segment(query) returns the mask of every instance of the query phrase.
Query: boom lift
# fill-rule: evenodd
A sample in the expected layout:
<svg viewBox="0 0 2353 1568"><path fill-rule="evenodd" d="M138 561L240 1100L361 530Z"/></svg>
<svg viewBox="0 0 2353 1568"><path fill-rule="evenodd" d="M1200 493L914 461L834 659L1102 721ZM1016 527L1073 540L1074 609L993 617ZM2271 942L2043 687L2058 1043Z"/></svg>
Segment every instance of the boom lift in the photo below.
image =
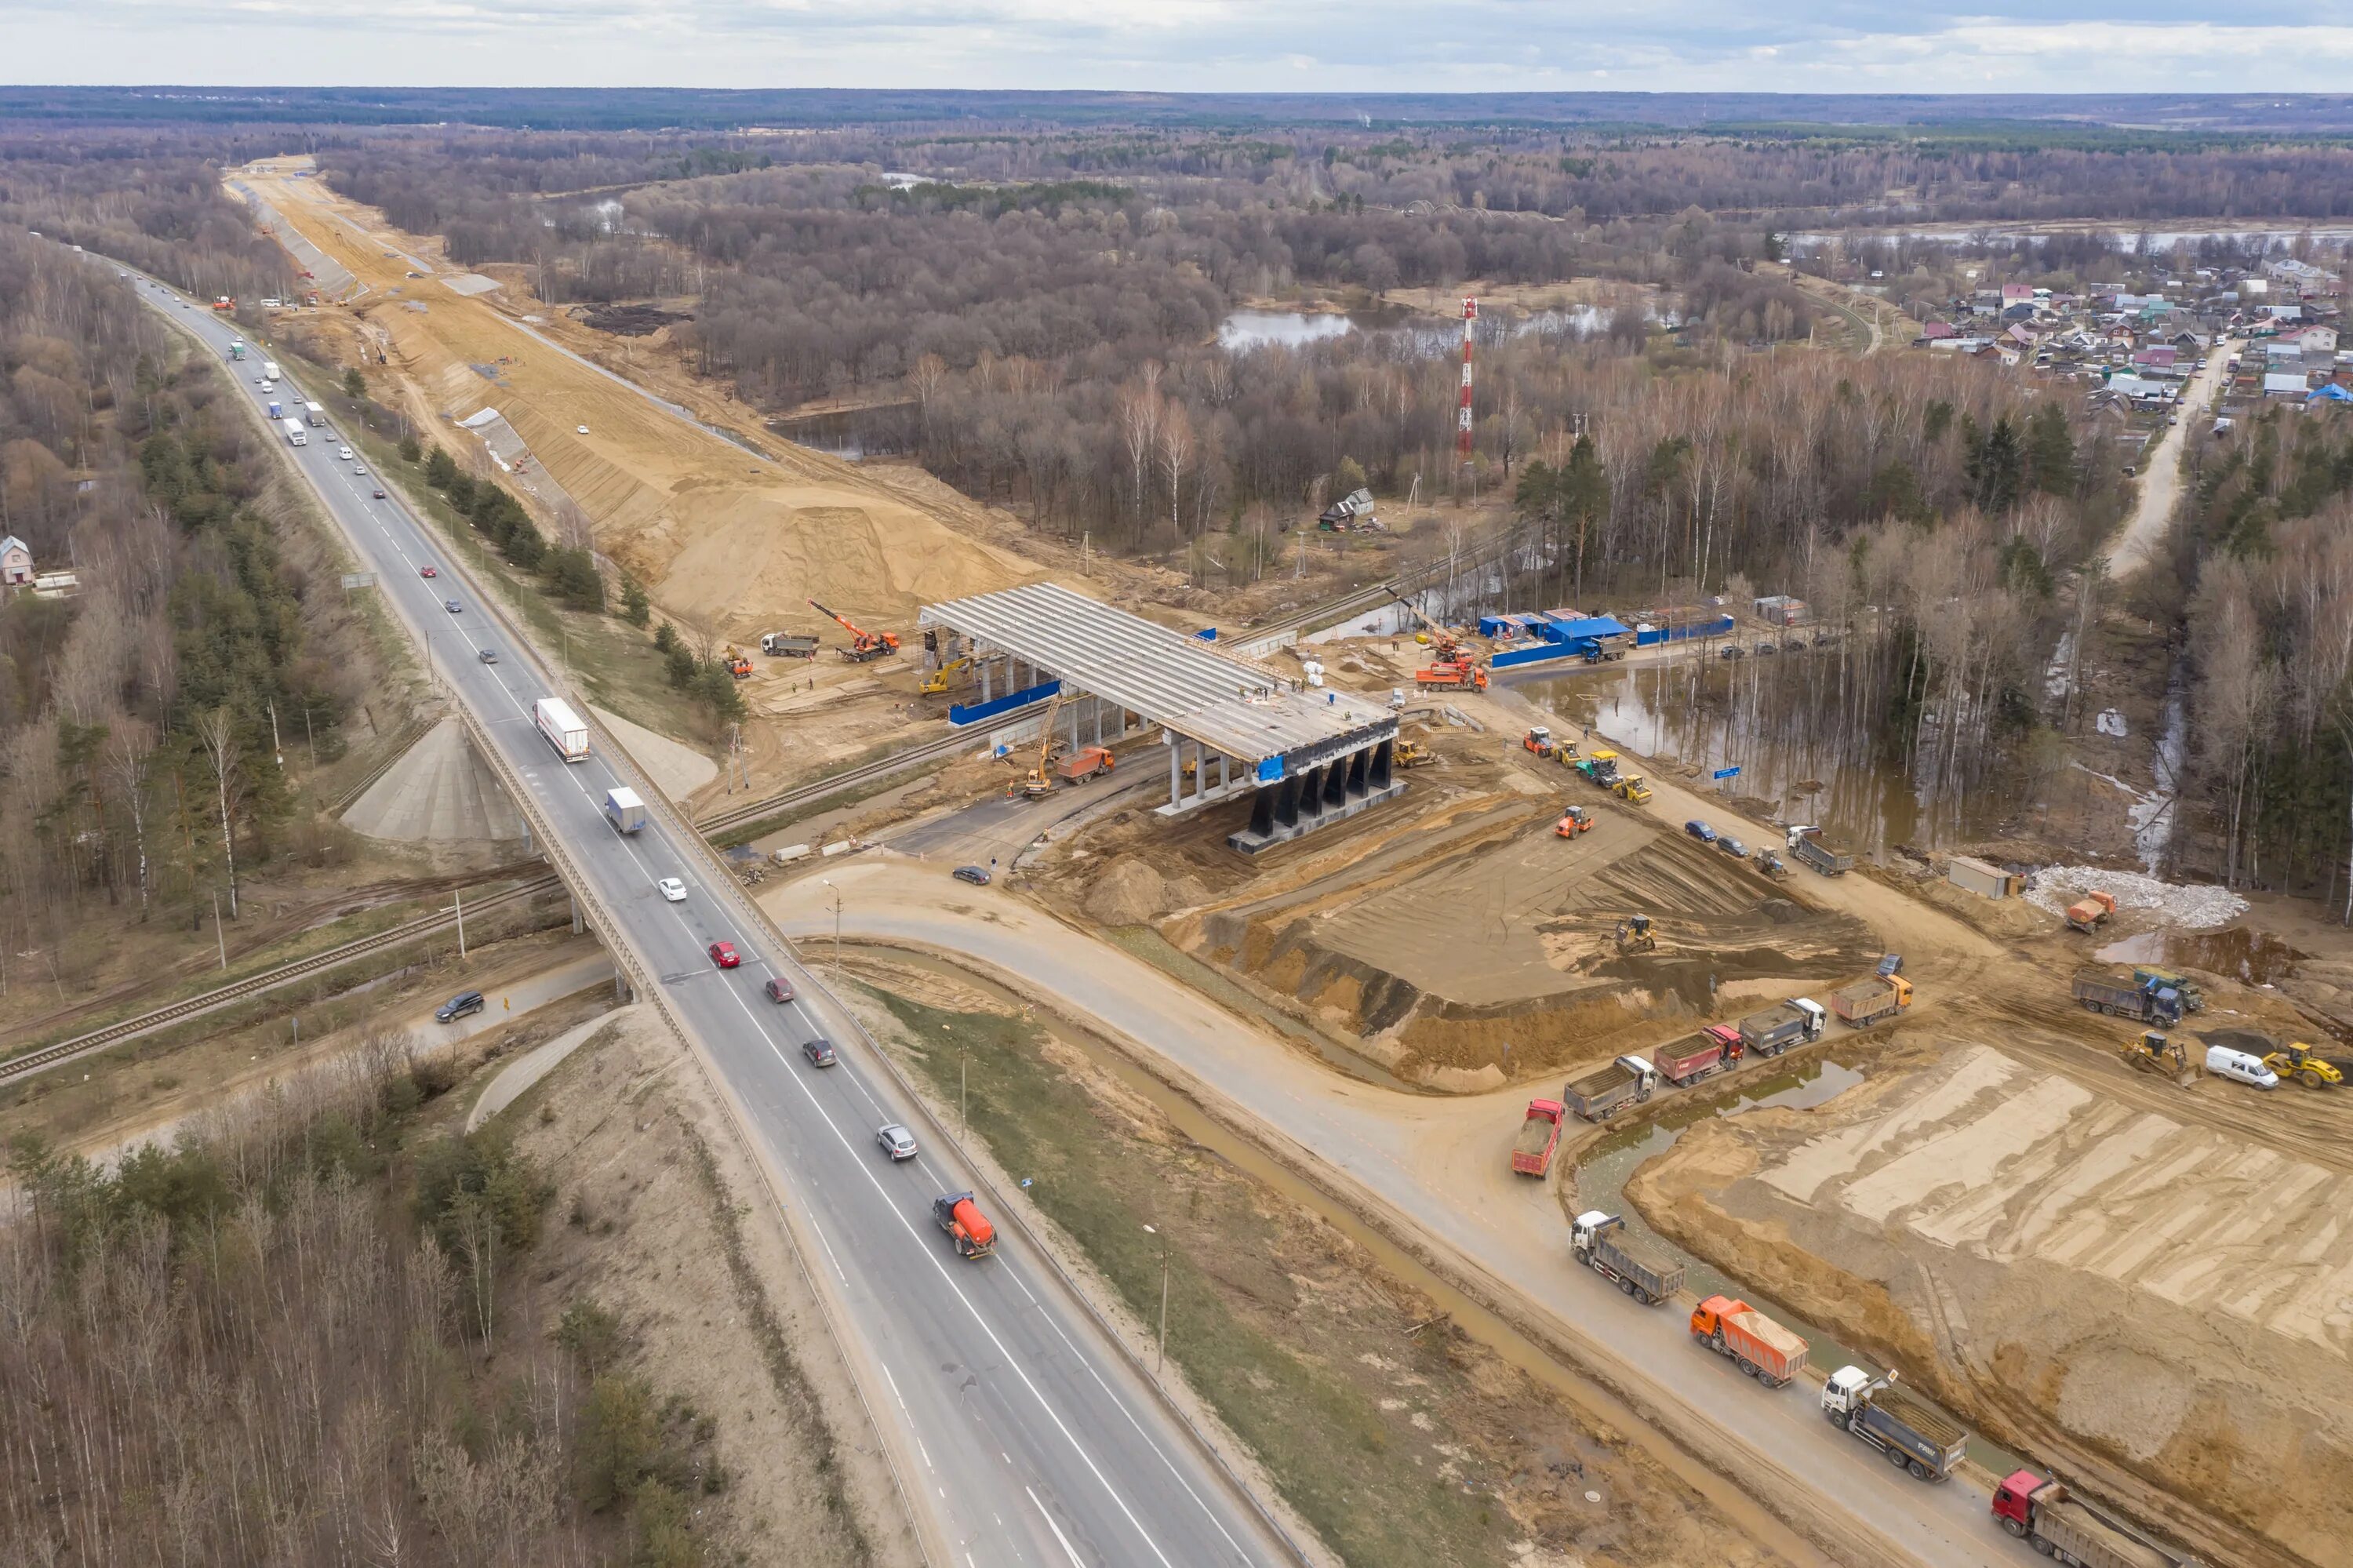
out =
<svg viewBox="0 0 2353 1568"><path fill-rule="evenodd" d="M901 646L897 634L886 631L877 633L866 631L841 615L812 599L807 601L818 612L835 620L853 636L852 645L842 651L844 658L854 662L870 662L895 654Z"/></svg>

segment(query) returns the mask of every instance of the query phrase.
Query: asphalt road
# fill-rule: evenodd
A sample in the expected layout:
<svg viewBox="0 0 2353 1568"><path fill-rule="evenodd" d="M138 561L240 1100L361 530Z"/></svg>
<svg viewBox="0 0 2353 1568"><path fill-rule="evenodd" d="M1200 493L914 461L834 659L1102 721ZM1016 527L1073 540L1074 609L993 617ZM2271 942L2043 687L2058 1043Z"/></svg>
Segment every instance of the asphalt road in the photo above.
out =
<svg viewBox="0 0 2353 1568"><path fill-rule="evenodd" d="M898 1469L934 1559L954 1564L1145 1565L1170 1568L1293 1561L1255 1510L1187 1436L1054 1275L1008 1237L987 1260L962 1261L929 1220L934 1195L971 1186L955 1151L926 1147L916 1159L893 1166L874 1143L878 1125L912 1119L849 1025L786 955L739 923L702 856L672 841L661 816L632 838L611 831L598 803L621 777L601 756L568 767L532 725L532 703L553 687L530 651L511 646L457 560L395 497L384 500L328 429L285 453L319 493L402 620L429 638L434 666L455 697L473 709L681 1020L722 1075L822 1255L813 1258L855 1343L845 1346L899 1459ZM139 294L226 361L232 325L149 281ZM224 369L259 405L263 349ZM841 1064L818 1071L802 1060L801 1043L819 1035L838 1043ZM743 953L741 969L719 970L705 949L723 938ZM762 994L771 976L789 980L801 999L780 1006ZM654 885L664 875L686 881L685 901L665 902ZM301 396L281 382L281 403Z"/></svg>

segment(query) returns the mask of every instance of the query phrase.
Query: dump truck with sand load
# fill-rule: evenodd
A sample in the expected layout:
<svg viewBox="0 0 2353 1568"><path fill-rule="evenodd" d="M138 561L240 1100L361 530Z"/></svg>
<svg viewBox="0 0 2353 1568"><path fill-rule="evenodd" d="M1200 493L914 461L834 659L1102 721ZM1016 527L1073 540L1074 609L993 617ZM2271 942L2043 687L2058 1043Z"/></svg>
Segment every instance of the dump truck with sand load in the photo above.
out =
<svg viewBox="0 0 2353 1568"><path fill-rule="evenodd" d="M2122 981L2106 970L2089 968L2076 972L2072 988L2075 999L2088 1010L2142 1022L2179 1025L2183 1014L2179 992L2155 982Z"/></svg>
<svg viewBox="0 0 2353 1568"><path fill-rule="evenodd" d="M2206 998L2201 986L2180 971L2154 966L2138 965L2133 970L2136 982L2146 987L2153 983L2161 989L2169 988L2178 992L2185 1012L2198 1012L2205 1007Z"/></svg>
<svg viewBox="0 0 2353 1568"><path fill-rule="evenodd" d="M1734 1361L1744 1373L1774 1389L1786 1385L1806 1368L1809 1349L1805 1340L1743 1301L1711 1295L1694 1308L1689 1325L1694 1340Z"/></svg>
<svg viewBox="0 0 2353 1568"><path fill-rule="evenodd" d="M1559 1102L1543 1098L1530 1100L1524 1123L1514 1146L1510 1166L1515 1173L1545 1177L1559 1142L1563 1107Z"/></svg>
<svg viewBox="0 0 2353 1568"><path fill-rule="evenodd" d="M1647 1307L1669 1298L1683 1286L1683 1266L1672 1262L1627 1234L1622 1217L1592 1211L1578 1216L1572 1228L1572 1246L1576 1260L1620 1286L1622 1291Z"/></svg>
<svg viewBox="0 0 2353 1568"><path fill-rule="evenodd" d="M2087 893L2083 898L2069 906L2064 914L2065 924L2073 929L2088 934L2094 933L2116 911L2116 899L2106 891L2094 890Z"/></svg>
<svg viewBox="0 0 2353 1568"><path fill-rule="evenodd" d="M1841 875L1851 870L1853 864L1853 855L1833 849L1820 838L1820 827L1812 825L1792 825L1786 830L1785 846L1793 856L1825 876Z"/></svg>
<svg viewBox="0 0 2353 1568"><path fill-rule="evenodd" d="M1826 1027L1826 1010L1811 1000L1801 996L1743 1018L1737 1026L1746 1052L1766 1057L1778 1056L1792 1046L1819 1039Z"/></svg>
<svg viewBox="0 0 2353 1568"><path fill-rule="evenodd" d="M807 660L815 659L820 648L820 640L814 636L772 632L761 633L759 641L763 653L769 656L797 658Z"/></svg>
<svg viewBox="0 0 2353 1568"><path fill-rule="evenodd" d="M1651 1051L1651 1059L1665 1080L1681 1087L1697 1081L1736 1059L1744 1046L1738 1029L1725 1025L1710 1025L1690 1035Z"/></svg>
<svg viewBox="0 0 2353 1568"><path fill-rule="evenodd" d="M2188 1568L2188 1560L2174 1556L2132 1535L2072 1495L2063 1484L2022 1468L2009 1475L1993 1492L1990 1512L2007 1532L2031 1544L2038 1552L2075 1568Z"/></svg>
<svg viewBox="0 0 2353 1568"><path fill-rule="evenodd" d="M1945 1480L1966 1455L1967 1434L1954 1419L1894 1388L1895 1374L1875 1379L1857 1367L1846 1366L1829 1375L1820 1396L1820 1406L1828 1420L1884 1454L1892 1463L1923 1479Z"/></svg>
<svg viewBox="0 0 2353 1568"><path fill-rule="evenodd" d="M1868 978L1831 993L1831 1009L1849 1027L1861 1030L1908 1010L1914 997L1910 982L1899 976Z"/></svg>
<svg viewBox="0 0 2353 1568"><path fill-rule="evenodd" d="M1644 1057L1622 1054L1608 1066L1566 1084L1562 1097L1564 1105L1584 1119L1599 1122L1627 1105L1648 1101L1660 1078L1656 1067Z"/></svg>

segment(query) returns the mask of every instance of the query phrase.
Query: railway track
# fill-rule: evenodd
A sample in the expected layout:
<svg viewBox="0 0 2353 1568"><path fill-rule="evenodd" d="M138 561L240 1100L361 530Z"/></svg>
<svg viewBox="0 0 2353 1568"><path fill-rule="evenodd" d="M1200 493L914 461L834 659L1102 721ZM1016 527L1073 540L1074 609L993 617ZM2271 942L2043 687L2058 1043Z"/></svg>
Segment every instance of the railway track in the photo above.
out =
<svg viewBox="0 0 2353 1568"><path fill-rule="evenodd" d="M0 1062L0 1085L19 1081L126 1040L272 990L377 951L454 926L456 916L437 912L269 969L141 1015ZM481 899L467 912L479 915L533 899L563 885L552 872Z"/></svg>

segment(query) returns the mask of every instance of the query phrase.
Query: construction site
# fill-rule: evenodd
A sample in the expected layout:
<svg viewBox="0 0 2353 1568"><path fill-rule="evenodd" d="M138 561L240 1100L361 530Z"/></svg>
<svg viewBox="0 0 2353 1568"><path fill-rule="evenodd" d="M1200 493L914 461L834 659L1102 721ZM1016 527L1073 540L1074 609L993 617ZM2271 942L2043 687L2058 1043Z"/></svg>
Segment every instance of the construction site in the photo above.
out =
<svg viewBox="0 0 2353 1568"><path fill-rule="evenodd" d="M573 516L661 616L701 635L742 679L753 717L739 766L679 733L656 711L599 715L690 817L745 793L807 788L732 847L766 909L795 938L916 948L1103 1033L1186 1102L1299 1174L1559 1363L1653 1415L1700 1468L1736 1472L1738 1453L1783 1455L1792 1467L1867 1464L1861 1405L1895 1409L1897 1377L1976 1446L1938 1458L1866 1439L1895 1459L1897 1476L1959 1480L1998 1560L2002 1459L2063 1477L2116 1513L2135 1549L2120 1564L2346 1563L2353 1508L2353 1235L2333 1194L2353 1171L2353 1059L2331 1023L2353 991L2341 934L2306 923L2292 948L2242 900L1967 854L1849 844L1792 806L1793 790L1735 793L1720 757L1683 757L1589 693L1630 671L1714 665L1722 646L1787 624L1745 604L1680 620L1588 609L1441 619L1405 589L1359 593L1354 575L1381 556L1214 601L1166 569L1072 553L903 464L853 463L776 440L749 411L666 363L608 366L618 340L533 306L520 277L448 268L430 240L395 233L310 176L301 159L256 164L239 181L340 270L307 330L385 375L431 440L494 468L550 525ZM520 836L514 812L452 725L359 794L344 821L366 835L482 857ZM1685 1330L1687 1269L1744 1294L1715 1314L1774 1313L1779 1371L1804 1443L1757 1405L1757 1367L1726 1384L1651 1363L1683 1356L1712 1375ZM1767 1060L1819 1074L1820 1094L1738 1093ZM937 765L883 789L857 768L902 752ZM1790 639L1776 657L1819 657L1829 638Z"/></svg>

